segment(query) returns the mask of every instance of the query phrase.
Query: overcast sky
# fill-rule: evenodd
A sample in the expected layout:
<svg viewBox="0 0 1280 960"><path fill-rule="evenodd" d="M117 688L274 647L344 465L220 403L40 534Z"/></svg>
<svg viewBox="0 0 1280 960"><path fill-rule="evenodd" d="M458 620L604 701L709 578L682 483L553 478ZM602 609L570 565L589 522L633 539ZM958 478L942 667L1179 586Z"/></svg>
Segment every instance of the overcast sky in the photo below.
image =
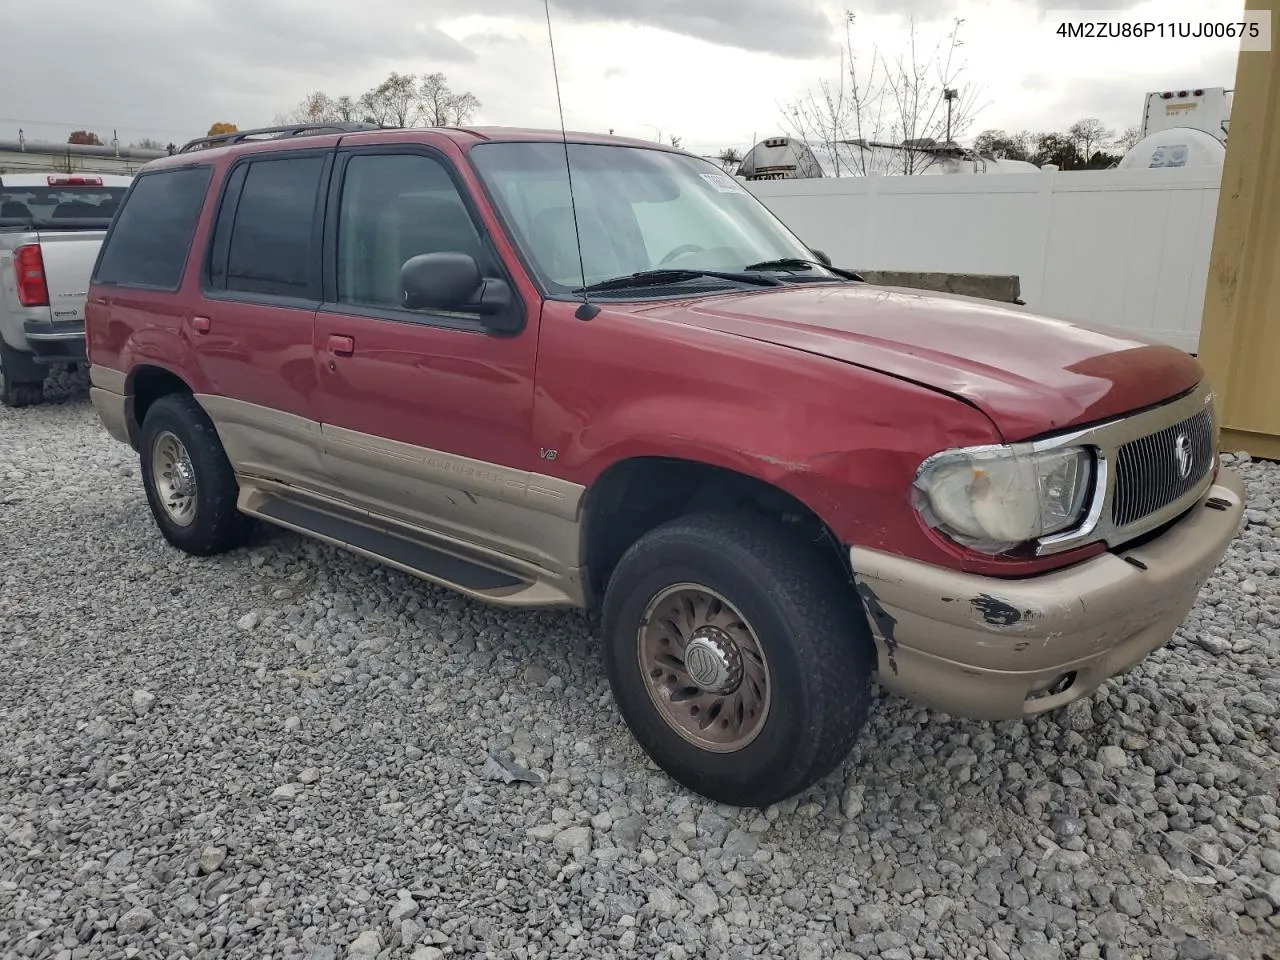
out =
<svg viewBox="0 0 1280 960"><path fill-rule="evenodd" d="M201 136L214 120L261 126L312 90L358 95L392 71L445 73L453 87L477 94L483 123L545 126L558 124L542 1L536 0L130 0L107 7L84 0L44 0L28 15L6 19L0 39L0 138L64 139L71 130L87 126L109 141L113 127L124 144L148 135L165 141ZM568 126L645 137L680 135L687 148L710 152L783 131L779 106L838 73L838 50L844 39L844 5L823 0L554 0L551 10ZM1131 7L1156 20L1237 14L1244 4L1206 0L1159 0L1136 5L1095 0L872 0L856 4L855 50L865 59L875 46L895 56L905 50L907 15L915 14L922 52L932 50L956 16L964 17L961 86L978 91L982 108L972 129L1062 129L1082 117L1096 117L1118 131L1139 121L1144 92L1172 87L1233 86L1236 55L1231 41L1089 41L1056 37L1043 9Z"/></svg>

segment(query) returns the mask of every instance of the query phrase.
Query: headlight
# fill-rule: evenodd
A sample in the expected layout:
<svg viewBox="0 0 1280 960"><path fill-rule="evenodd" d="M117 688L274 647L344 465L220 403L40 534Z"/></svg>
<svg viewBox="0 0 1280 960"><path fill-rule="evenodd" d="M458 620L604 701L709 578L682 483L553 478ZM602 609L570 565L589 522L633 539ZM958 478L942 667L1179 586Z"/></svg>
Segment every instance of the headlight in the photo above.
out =
<svg viewBox="0 0 1280 960"><path fill-rule="evenodd" d="M1037 452L1027 447L988 447L949 451L930 458L921 466L914 484L913 503L927 523L962 544L983 553L998 554L1029 541L1070 529L1082 519L1093 476L1093 456L1087 448L1071 447Z"/></svg>

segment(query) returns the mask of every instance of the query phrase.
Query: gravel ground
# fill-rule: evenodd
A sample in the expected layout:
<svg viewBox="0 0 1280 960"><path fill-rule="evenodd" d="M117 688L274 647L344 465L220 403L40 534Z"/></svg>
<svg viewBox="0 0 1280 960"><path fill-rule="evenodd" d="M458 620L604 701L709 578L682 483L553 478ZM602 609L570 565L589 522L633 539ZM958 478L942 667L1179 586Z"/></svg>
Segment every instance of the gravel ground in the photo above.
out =
<svg viewBox="0 0 1280 960"><path fill-rule="evenodd" d="M147 512L134 455L100 430L79 380L50 405L0 415L0 957L612 958L1083 958L1280 958L1280 466L1242 463L1251 496L1249 523L1179 637L1135 671L1056 719L998 724L959 721L885 698L851 762L821 787L765 813L718 807L680 791L647 763L614 713L589 619L578 614L505 614L285 532L262 531L251 548L210 561L191 560L164 545Z"/></svg>

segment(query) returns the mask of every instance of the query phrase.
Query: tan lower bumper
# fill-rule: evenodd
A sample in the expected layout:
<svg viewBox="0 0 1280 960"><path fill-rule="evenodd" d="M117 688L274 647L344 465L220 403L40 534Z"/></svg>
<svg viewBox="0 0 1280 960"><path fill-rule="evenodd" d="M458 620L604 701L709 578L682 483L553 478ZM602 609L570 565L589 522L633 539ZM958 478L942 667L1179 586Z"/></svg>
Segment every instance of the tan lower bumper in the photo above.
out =
<svg viewBox="0 0 1280 960"><path fill-rule="evenodd" d="M96 386L91 386L89 392L91 401L104 427L113 438L125 444L131 444L127 423L127 399L124 395L118 394Z"/></svg>
<svg viewBox="0 0 1280 960"><path fill-rule="evenodd" d="M1004 580L969 575L878 552L854 548L851 553L852 568L879 647L879 680L884 687L911 700L955 715L983 719L1009 719L1056 709L1094 690L1103 680L1126 671L1169 640L1190 611L1203 584L1212 575L1237 531L1244 508L1243 484L1237 474L1224 470L1200 503L1174 527L1145 545L1088 560L1065 570L1023 580ZM1225 510L1206 505L1210 499L1227 503Z"/></svg>

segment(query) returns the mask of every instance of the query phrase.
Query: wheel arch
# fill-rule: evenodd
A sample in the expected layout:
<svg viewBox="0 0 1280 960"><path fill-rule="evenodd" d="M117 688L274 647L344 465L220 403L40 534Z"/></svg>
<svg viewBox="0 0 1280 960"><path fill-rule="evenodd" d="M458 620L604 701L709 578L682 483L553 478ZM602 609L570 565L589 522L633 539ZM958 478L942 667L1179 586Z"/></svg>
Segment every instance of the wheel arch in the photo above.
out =
<svg viewBox="0 0 1280 960"><path fill-rule="evenodd" d="M150 407L161 397L175 393L194 394L192 387L180 376L164 366L145 362L131 368L126 379L126 423L132 445L138 449L141 433L141 426Z"/></svg>
<svg viewBox="0 0 1280 960"><path fill-rule="evenodd" d="M707 511L749 511L769 516L781 523L796 524L831 546L830 557L849 576L847 552L840 549L839 539L814 508L778 485L735 468L679 457L638 455L619 460L603 470L587 489L582 508L582 552L585 575L584 589L591 606L599 603L614 568L627 549L641 537L663 523L691 513Z"/></svg>

